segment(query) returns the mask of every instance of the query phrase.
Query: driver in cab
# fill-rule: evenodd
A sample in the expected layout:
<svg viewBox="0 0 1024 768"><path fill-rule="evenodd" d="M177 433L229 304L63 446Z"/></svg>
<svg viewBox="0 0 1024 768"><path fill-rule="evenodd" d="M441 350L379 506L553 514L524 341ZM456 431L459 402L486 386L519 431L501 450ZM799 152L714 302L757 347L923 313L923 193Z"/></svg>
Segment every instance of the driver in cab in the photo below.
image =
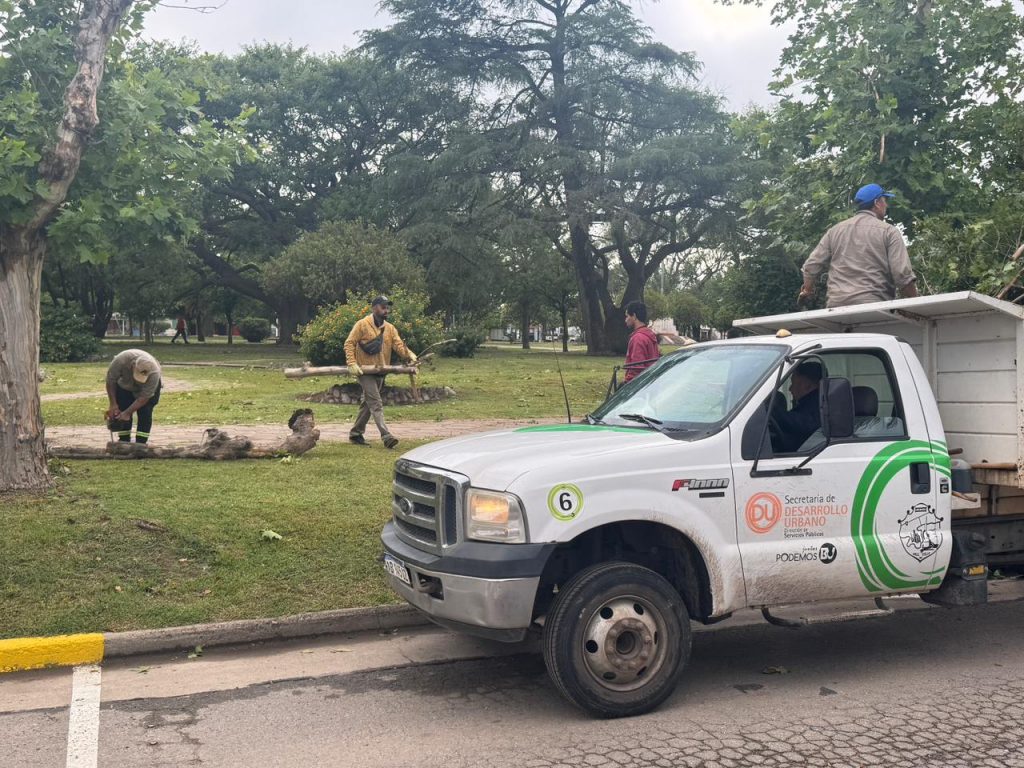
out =
<svg viewBox="0 0 1024 768"><path fill-rule="evenodd" d="M790 453L798 451L804 442L821 426L819 398L819 387L823 373L821 364L813 361L804 361L797 366L790 377L789 389L792 399L792 407L786 410L785 400L778 392L772 406L772 420L779 431L771 436L773 450L784 453Z"/></svg>

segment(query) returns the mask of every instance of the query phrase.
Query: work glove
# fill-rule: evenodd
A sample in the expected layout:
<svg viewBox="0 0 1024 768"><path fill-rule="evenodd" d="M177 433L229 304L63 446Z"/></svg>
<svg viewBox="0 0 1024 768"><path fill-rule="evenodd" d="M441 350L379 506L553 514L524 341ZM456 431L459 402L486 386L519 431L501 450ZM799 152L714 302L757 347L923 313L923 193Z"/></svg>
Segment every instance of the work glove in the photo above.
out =
<svg viewBox="0 0 1024 768"><path fill-rule="evenodd" d="M361 367L360 367L358 363L352 362L348 367L350 372L356 376L363 376L363 371Z"/></svg>
<svg viewBox="0 0 1024 768"><path fill-rule="evenodd" d="M412 351L408 349L408 362L413 364L416 363L417 359L418 359L416 354Z"/></svg>

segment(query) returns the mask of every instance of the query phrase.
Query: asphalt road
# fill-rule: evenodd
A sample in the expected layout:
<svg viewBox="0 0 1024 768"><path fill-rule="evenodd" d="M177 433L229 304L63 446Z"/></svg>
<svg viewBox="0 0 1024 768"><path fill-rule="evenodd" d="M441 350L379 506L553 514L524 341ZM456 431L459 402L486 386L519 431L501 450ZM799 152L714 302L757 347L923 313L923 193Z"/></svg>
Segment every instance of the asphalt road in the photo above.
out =
<svg viewBox="0 0 1024 768"><path fill-rule="evenodd" d="M657 712L629 720L591 721L560 699L549 682L540 658L523 647L500 647L430 630L214 652L195 659L170 657L105 664L98 747L98 766L348 766L397 768L410 766L547 768L551 766L881 766L904 768L980 766L1024 768L1024 602L1010 602L972 608L901 611L889 617L789 630L760 624L697 634L691 666L676 694ZM67 749L71 676L67 670L0 679L0 765L30 768L72 765ZM500 650L514 655L481 659Z"/></svg>

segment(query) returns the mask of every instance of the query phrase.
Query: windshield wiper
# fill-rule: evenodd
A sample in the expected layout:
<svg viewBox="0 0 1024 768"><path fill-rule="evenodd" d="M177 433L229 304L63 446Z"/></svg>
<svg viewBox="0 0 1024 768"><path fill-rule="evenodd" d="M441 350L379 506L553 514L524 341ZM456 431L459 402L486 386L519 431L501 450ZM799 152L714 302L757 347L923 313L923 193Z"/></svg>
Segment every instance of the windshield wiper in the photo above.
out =
<svg viewBox="0 0 1024 768"><path fill-rule="evenodd" d="M592 425L601 425L605 423L600 419L588 413L584 417L585 423Z"/></svg>
<svg viewBox="0 0 1024 768"><path fill-rule="evenodd" d="M643 423L660 432L665 433L669 431L675 431L670 428L664 427L661 420L641 414L635 413L619 413L617 417L631 421L635 421Z"/></svg>

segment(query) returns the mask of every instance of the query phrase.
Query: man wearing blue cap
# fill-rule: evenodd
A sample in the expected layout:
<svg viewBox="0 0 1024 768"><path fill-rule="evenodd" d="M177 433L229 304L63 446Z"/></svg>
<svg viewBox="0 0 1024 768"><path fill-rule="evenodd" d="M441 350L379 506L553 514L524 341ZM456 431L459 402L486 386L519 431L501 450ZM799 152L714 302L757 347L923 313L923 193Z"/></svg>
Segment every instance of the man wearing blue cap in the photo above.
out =
<svg viewBox="0 0 1024 768"><path fill-rule="evenodd" d="M859 189L854 199L859 209L854 216L830 228L803 265L803 283L797 302L802 302L814 295L815 286L822 271L828 269L827 307L847 306L894 299L898 291L905 298L918 296L916 280L902 235L896 227L884 221L889 199L895 196L877 184L868 184Z"/></svg>

